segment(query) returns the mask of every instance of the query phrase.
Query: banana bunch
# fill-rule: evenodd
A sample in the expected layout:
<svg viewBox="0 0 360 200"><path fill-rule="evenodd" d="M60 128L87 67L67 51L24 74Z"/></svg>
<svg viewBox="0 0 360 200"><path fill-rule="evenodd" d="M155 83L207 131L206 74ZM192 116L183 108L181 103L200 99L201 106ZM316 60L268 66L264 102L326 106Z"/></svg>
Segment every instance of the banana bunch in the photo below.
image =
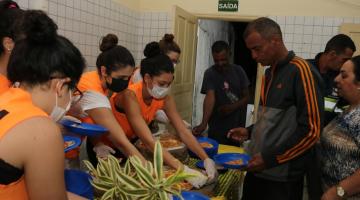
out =
<svg viewBox="0 0 360 200"><path fill-rule="evenodd" d="M168 200L170 195L174 195L178 196L182 199L180 195L181 190L178 186L180 182L184 181L185 179L194 176L184 172L182 169L166 178L164 177L162 147L159 141L157 141L155 147L153 163L146 161L145 163L139 158L135 156L129 158L123 167L120 166L118 159L110 155L106 160L100 159L96 169L89 161L84 161L85 164L93 178L91 183L96 191L101 194L100 200L139 200L137 199L146 200Z"/></svg>

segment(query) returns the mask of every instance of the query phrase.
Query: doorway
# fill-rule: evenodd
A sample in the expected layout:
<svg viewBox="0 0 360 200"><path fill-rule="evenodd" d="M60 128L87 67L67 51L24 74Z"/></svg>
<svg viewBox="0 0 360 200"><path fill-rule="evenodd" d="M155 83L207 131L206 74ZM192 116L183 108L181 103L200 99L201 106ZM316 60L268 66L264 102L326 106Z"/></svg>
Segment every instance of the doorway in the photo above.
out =
<svg viewBox="0 0 360 200"><path fill-rule="evenodd" d="M211 47L214 42L218 40L223 40L229 43L231 50L231 55L230 62L242 66L247 75L250 82L249 90L250 94L249 104L253 104L254 100L257 72L257 64L251 57L251 53L246 46L242 36L248 22L208 19L198 19L198 36L197 49L196 62L194 86L193 107L192 124L196 125L200 123L202 119L203 109L203 102L205 95L201 94L200 92L205 71L214 64L211 52ZM242 112L242 121L241 125L245 127L246 115L247 111L245 107Z"/></svg>

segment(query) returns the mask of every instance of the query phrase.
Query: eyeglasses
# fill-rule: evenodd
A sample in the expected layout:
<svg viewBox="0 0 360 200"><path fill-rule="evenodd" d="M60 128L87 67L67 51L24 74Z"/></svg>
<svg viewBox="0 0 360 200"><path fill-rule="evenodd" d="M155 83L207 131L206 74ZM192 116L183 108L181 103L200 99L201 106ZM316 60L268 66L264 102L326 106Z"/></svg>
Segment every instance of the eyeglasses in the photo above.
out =
<svg viewBox="0 0 360 200"><path fill-rule="evenodd" d="M82 92L75 86L74 90L72 94L73 94L73 96L71 104L73 106L77 104L81 100L83 96L83 92Z"/></svg>

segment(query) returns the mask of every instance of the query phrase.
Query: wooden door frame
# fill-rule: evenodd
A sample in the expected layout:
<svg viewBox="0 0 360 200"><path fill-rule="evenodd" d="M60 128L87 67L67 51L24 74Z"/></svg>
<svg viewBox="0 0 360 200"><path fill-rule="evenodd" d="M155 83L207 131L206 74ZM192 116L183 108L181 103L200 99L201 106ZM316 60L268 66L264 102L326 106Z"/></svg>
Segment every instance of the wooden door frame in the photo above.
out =
<svg viewBox="0 0 360 200"><path fill-rule="evenodd" d="M197 13L193 13L188 11L184 9L179 6L174 5L173 8L173 33L175 30L175 21L176 9L178 8L184 10L189 13L193 15L198 19L196 20L203 19L218 20L236 22L250 22L258 18L264 16L246 15L222 14ZM257 69L256 83L255 90L254 107L253 118L253 122L255 123L257 115L258 108L259 106L260 96L261 90L262 78L264 74L264 68L258 62Z"/></svg>

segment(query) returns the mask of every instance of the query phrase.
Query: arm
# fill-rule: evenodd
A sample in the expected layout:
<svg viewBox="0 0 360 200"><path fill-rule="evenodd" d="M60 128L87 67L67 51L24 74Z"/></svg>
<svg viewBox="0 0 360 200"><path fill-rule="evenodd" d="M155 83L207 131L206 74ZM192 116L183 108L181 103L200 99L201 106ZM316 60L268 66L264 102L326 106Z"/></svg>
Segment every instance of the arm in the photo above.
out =
<svg viewBox="0 0 360 200"><path fill-rule="evenodd" d="M261 155L264 160L266 167L270 167L287 162L297 157L302 154L314 145L318 141L321 130L320 114L322 110L321 106L322 99L317 81L311 72L307 62L296 59L293 64L295 64L297 68L294 74L294 80L293 84L295 105L297 109L297 128L289 139L284 143L275 148L275 147L269 151L265 152L261 152Z"/></svg>
<svg viewBox="0 0 360 200"><path fill-rule="evenodd" d="M36 117L21 123L10 132L18 133L20 145L22 163L24 169L25 181L27 189L30 199L45 200L50 199L59 200L63 200L67 199L64 177L64 145L60 131L56 124L49 119L44 117ZM16 134L12 135L16 137Z"/></svg>
<svg viewBox="0 0 360 200"><path fill-rule="evenodd" d="M208 90L206 93L206 94L203 105L203 116L202 121L199 125L194 128L194 132L197 134L199 134L203 132L206 128L209 120L212 114L215 103L215 91L213 90Z"/></svg>
<svg viewBox="0 0 360 200"><path fill-rule="evenodd" d="M330 188L325 191L321 198L323 200L332 200L339 199L337 200L345 199L352 196L360 193L360 169L358 169L355 173L341 181L340 181L338 185L330 187ZM342 198L337 195L337 186L341 186L344 189L345 193L345 198Z"/></svg>
<svg viewBox="0 0 360 200"><path fill-rule="evenodd" d="M339 182L341 183L337 184L342 187L345 191L347 196L352 196L356 194L360 193L360 169L357 169L354 174L353 174L345 179Z"/></svg>
<svg viewBox="0 0 360 200"><path fill-rule="evenodd" d="M133 156L135 155L144 160L145 160L141 154L130 141L129 141L124 132L116 120L110 108L95 108L86 111L89 116L93 119L95 123L104 127L108 129L109 131L109 136L111 140L117 147L121 149L124 154L128 156Z"/></svg>
<svg viewBox="0 0 360 200"><path fill-rule="evenodd" d="M151 151L153 152L155 147L155 141L153 136L141 113L141 110L135 95L132 91L127 90L117 95L117 98L115 100L117 106L122 108L125 110L126 116L134 132L147 147ZM163 148L163 157L166 164L173 168L178 169L179 167L183 167L183 165L167 151Z"/></svg>
<svg viewBox="0 0 360 200"><path fill-rule="evenodd" d="M195 138L191 133L186 127L182 120L182 119L177 111L174 99L170 96L168 96L165 101L165 104L164 109L172 124L178 133L182 141L186 144L189 149L197 155L203 160L204 160L209 157L208 156L200 145Z"/></svg>

